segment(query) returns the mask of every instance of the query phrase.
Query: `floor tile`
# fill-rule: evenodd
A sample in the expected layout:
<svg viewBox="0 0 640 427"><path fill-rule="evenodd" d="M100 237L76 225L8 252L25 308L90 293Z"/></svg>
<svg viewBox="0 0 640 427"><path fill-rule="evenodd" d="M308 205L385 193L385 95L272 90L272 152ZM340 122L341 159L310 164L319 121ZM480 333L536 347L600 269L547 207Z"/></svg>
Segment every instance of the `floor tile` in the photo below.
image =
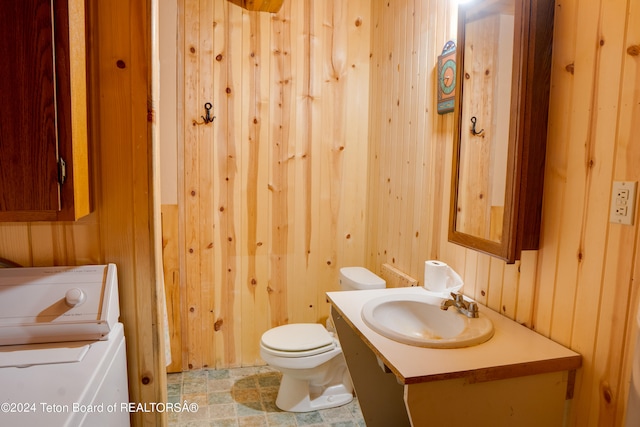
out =
<svg viewBox="0 0 640 427"><path fill-rule="evenodd" d="M268 366L260 366L218 370L208 369L167 375L167 389L168 401L176 403L180 402L197 403L198 412L169 413L168 418L170 427L329 427L366 427L357 399L346 405L340 407L304 413L292 413L281 411L275 404L281 377L280 372Z"/></svg>

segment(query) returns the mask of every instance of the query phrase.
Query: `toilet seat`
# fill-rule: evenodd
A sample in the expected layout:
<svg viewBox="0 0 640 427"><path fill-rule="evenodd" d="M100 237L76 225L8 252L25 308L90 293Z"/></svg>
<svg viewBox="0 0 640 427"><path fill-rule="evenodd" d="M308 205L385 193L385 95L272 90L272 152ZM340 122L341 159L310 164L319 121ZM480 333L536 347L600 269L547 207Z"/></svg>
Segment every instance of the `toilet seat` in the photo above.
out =
<svg viewBox="0 0 640 427"><path fill-rule="evenodd" d="M332 350L336 348L336 342L332 335L320 324L304 323L299 324L291 324L279 326L266 331L261 338L262 349L269 354L280 357L306 357L324 353Z"/></svg>

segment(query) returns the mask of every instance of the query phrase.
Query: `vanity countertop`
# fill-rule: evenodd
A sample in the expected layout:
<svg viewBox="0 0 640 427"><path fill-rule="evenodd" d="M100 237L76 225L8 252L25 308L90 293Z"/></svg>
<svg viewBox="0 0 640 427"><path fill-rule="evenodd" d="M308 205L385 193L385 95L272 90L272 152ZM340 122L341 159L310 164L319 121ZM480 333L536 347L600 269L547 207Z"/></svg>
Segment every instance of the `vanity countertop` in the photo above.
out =
<svg viewBox="0 0 640 427"><path fill-rule="evenodd" d="M333 309L337 311L389 369L395 374L402 384L411 384L457 378L469 378L470 382L488 381L561 371L574 371L581 366L581 355L480 304L478 310L493 322L495 332L493 337L485 343L471 347L451 349L437 349L412 346L393 341L375 332L366 325L361 317L361 311L364 304L371 299L390 294L424 294L428 292L423 287L407 287L360 291L340 291L327 293Z"/></svg>

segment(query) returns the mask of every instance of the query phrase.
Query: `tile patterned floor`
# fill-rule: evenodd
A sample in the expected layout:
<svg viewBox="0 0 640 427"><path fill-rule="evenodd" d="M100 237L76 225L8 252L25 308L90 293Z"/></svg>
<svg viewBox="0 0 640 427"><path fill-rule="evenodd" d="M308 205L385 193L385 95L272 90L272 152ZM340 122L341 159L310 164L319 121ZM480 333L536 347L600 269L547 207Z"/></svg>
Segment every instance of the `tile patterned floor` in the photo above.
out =
<svg viewBox="0 0 640 427"><path fill-rule="evenodd" d="M203 370L172 374L168 374L168 402L181 403L185 401L198 404L198 412L169 412L169 427L251 426L332 427L366 427L357 400L337 408L327 409L306 413L286 413L277 408L275 402L281 376L279 372L267 366L217 370Z"/></svg>

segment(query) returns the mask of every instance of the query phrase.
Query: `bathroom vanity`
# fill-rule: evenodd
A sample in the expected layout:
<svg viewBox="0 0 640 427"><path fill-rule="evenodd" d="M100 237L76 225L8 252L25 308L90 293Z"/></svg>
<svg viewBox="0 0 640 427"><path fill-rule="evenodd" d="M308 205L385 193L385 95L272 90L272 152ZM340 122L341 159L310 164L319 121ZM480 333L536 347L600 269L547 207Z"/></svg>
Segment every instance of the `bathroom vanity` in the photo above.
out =
<svg viewBox="0 0 640 427"><path fill-rule="evenodd" d="M419 295L427 292L422 286L364 291L327 292L331 307L331 313L367 426L477 426L563 426L566 401L572 398L576 370L582 365L580 355L479 304L479 312L492 321L495 330L492 338L481 344L470 347L449 349L412 346L389 339L370 329L361 318L362 307L370 300L392 294Z"/></svg>

